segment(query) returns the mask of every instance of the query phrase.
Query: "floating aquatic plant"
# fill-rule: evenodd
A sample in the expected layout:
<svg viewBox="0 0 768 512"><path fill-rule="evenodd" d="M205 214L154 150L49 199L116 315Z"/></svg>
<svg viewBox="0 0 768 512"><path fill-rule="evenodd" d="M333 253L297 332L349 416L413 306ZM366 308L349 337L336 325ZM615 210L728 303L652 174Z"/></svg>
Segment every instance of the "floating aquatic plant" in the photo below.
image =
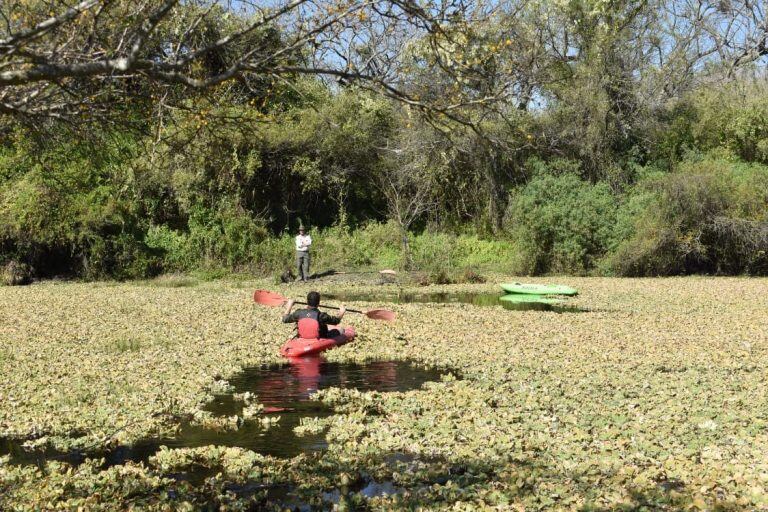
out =
<svg viewBox="0 0 768 512"><path fill-rule="evenodd" d="M148 465L127 463L104 470L97 459L75 467L53 460L41 468L14 465L0 458L0 509L195 509L212 502L229 509L281 506L269 486L287 486L309 501L327 491L364 500L373 509L628 510L644 508L658 510L768 510L768 312L768 280L739 278L607 279L557 279L583 292L573 302L589 311L576 314L474 307L468 304L381 304L399 313L397 323L385 324L345 316L360 332L356 342L327 353L331 361L415 360L417 364L446 368L444 378L414 391L392 394L328 389L317 395L338 414L319 421L305 420L297 431L311 433L326 430L328 451L282 461L236 448L209 447L162 452ZM277 348L292 332L279 321L279 311L252 304L249 289L223 283L204 283L189 289L128 284L43 283L24 288L0 288L0 337L4 344L0 361L0 436L28 439L31 448L81 449L130 443L143 437L170 435L182 417L230 428L243 417L219 418L200 410L244 366L280 364ZM206 484L174 481L167 475L201 463L217 472ZM391 482L398 492L360 499L357 488L370 478ZM432 291L495 291L495 283L433 287ZM247 497L226 487L233 482L252 482L259 491ZM281 294L300 298L309 287L280 287ZM243 396L244 417L259 402ZM135 340L135 350L114 350L126 339ZM370 293L378 289L359 287L356 291ZM268 424L279 416L264 415Z"/></svg>

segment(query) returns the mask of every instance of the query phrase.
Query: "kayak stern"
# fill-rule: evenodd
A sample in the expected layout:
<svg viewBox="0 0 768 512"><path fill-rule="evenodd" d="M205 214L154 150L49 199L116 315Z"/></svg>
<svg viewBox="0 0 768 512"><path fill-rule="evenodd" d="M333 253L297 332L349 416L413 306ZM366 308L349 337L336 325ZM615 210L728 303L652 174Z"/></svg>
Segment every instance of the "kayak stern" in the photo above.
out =
<svg viewBox="0 0 768 512"><path fill-rule="evenodd" d="M345 326L343 334L332 338L306 339L302 338L294 338L286 342L280 350L281 355L285 357L298 357L317 354L348 343L352 341L356 335L355 329L350 326ZM328 326L330 330L338 326Z"/></svg>

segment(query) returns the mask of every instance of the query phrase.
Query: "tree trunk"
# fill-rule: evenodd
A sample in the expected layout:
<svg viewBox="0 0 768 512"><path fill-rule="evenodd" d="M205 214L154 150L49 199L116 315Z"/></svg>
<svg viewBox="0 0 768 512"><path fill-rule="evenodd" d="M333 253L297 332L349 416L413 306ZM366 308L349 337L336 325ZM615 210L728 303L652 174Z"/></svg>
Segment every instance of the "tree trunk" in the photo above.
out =
<svg viewBox="0 0 768 512"><path fill-rule="evenodd" d="M414 264L410 247L408 233L407 229L401 225L401 235L403 254L403 261L405 270L414 270Z"/></svg>
<svg viewBox="0 0 768 512"><path fill-rule="evenodd" d="M493 148L486 146L485 149L487 157L486 170L485 177L486 175L487 207L487 225L490 230L491 234L496 235L500 231L501 225L501 219L503 212L499 212L499 185L497 179L498 174L497 161Z"/></svg>

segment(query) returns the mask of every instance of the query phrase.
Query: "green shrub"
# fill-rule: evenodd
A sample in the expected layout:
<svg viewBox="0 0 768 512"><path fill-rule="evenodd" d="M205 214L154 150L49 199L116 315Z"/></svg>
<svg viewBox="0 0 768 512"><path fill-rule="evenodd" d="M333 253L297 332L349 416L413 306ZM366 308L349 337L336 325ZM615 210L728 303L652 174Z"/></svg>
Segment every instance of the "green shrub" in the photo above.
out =
<svg viewBox="0 0 768 512"><path fill-rule="evenodd" d="M148 230L145 238L145 242L148 247L159 251L162 255L163 263L163 267L166 272L184 271L191 270L196 263L196 259L189 249L188 236L184 233L172 229L165 225L152 225Z"/></svg>
<svg viewBox="0 0 768 512"><path fill-rule="evenodd" d="M311 232L313 240L311 272L318 273L333 269L372 267L376 269L399 268L404 263L399 228L393 223L369 223L355 231L337 226ZM436 275L440 272L449 272L463 268L491 267L497 270L510 268L515 251L511 242L500 240L483 240L474 235L460 235L427 232L419 234L412 233L409 237L415 263L417 268ZM284 234L278 237L269 237L254 245L251 251L254 269L259 273L281 275L285 270L294 268L293 234ZM158 229L152 239L167 239L169 235ZM153 247L163 244L152 242Z"/></svg>
<svg viewBox="0 0 768 512"><path fill-rule="evenodd" d="M745 161L754 161L768 163L768 87L762 82L738 81L724 87L710 88L703 88L696 93L693 99L697 114L697 118L692 127L692 132L698 148L705 151L719 147L728 149Z"/></svg>
<svg viewBox="0 0 768 512"><path fill-rule="evenodd" d="M268 232L262 221L253 217L249 212L235 206L226 205L216 209L199 206L192 208L189 219L189 231L187 247L203 266L225 266L229 268L234 268L247 265L253 262L254 247L268 238Z"/></svg>
<svg viewBox="0 0 768 512"><path fill-rule="evenodd" d="M452 284L455 282L450 276L447 269L435 269L429 273L429 279L431 284L441 285Z"/></svg>
<svg viewBox="0 0 768 512"><path fill-rule="evenodd" d="M470 267L489 268L502 271L511 269L515 255L514 245L505 240L491 240L483 239L475 235L456 235L448 233L436 233L426 232L411 237L411 244L414 262L417 268L427 271L447 270Z"/></svg>
<svg viewBox="0 0 768 512"><path fill-rule="evenodd" d="M131 233L120 233L114 236L94 237L83 250L83 268L81 272L82 276L88 279L97 279L107 277L112 277L118 279L133 279L158 275L163 269L162 258L161 254L148 248L138 236Z"/></svg>
<svg viewBox="0 0 768 512"><path fill-rule="evenodd" d="M312 273L343 268L351 263L351 261L355 261L354 265L367 265L370 261L370 254L363 254L356 244L353 236L346 227L334 226L310 234L313 239L312 254L313 258Z"/></svg>
<svg viewBox="0 0 768 512"><path fill-rule="evenodd" d="M608 250L616 220L617 201L607 184L601 183L593 185L568 171L556 176L540 172L525 186L513 193L505 218L504 226L517 248L514 272L524 274L540 274L549 272L582 274L588 272Z"/></svg>
<svg viewBox="0 0 768 512"><path fill-rule="evenodd" d="M368 267L385 268L398 267L401 262L402 256L401 243L398 230L394 223L377 223L373 222L353 231L343 226L334 226L321 230L316 230L310 233L313 239L312 258L312 273L333 269ZM285 235L283 262L287 257L293 262L293 236ZM276 271L283 267L272 267ZM273 265L278 264L276 258Z"/></svg>
<svg viewBox="0 0 768 512"><path fill-rule="evenodd" d="M673 105L669 111L662 115L663 123L659 123L651 150L651 158L675 163L686 158L686 154L691 152L708 153L716 149L724 150L747 162L768 163L768 87L764 80L741 79L716 87L705 85L693 91Z"/></svg>
<svg viewBox="0 0 768 512"><path fill-rule="evenodd" d="M456 238L452 248L453 264L458 267L491 268L497 271L511 271L516 257L516 248L510 241L498 239L494 240L481 239L473 235L463 235Z"/></svg>
<svg viewBox="0 0 768 512"><path fill-rule="evenodd" d="M426 232L417 236L411 236L410 245L412 253L412 257L416 268L429 272L437 272L441 270L454 267L453 248L453 243L457 237L444 233L434 233Z"/></svg>
<svg viewBox="0 0 768 512"><path fill-rule="evenodd" d="M357 250L359 251L353 264L362 266L368 259L372 265L383 268L391 268L396 267L402 262L402 242L399 229L394 222L381 223L369 222L362 228L355 231L355 243L359 245Z"/></svg>
<svg viewBox="0 0 768 512"><path fill-rule="evenodd" d="M26 261L43 275L58 273L76 274L88 278L113 277L123 279L153 275L161 270L161 262L154 251L144 244L145 220L131 193L127 177L131 172L123 164L136 148L116 134L114 138L104 142L96 148L76 141L55 146L38 155L0 155L0 244L6 256Z"/></svg>
<svg viewBox="0 0 768 512"><path fill-rule="evenodd" d="M4 265L0 265L0 284L10 286L26 285L31 283L32 279L32 271L28 265L14 261L10 261Z"/></svg>
<svg viewBox="0 0 768 512"><path fill-rule="evenodd" d="M738 163L718 158L709 158L682 164L675 173L650 179L638 186L639 191L635 199L628 201L620 218L628 219L635 216L630 232L621 233L624 238L602 264L603 268L612 273L631 276L684 274L701 272L723 274L749 273L756 274L768 274L768 167L762 165ZM625 228L629 222L618 223Z"/></svg>
<svg viewBox="0 0 768 512"><path fill-rule="evenodd" d="M458 277L457 282L461 283L478 284L486 283L487 279L471 268L465 268Z"/></svg>
<svg viewBox="0 0 768 512"><path fill-rule="evenodd" d="M294 248L293 237L285 234L280 236L268 238L262 241L256 246L253 249L254 266L257 271L265 274L276 272L280 272L285 269L294 267Z"/></svg>
<svg viewBox="0 0 768 512"><path fill-rule="evenodd" d="M245 210L234 208L224 208L216 210L202 207L195 207L190 214L187 232L176 231L165 225L153 225L147 230L145 242L148 247L157 251L162 255L162 265L165 272L203 270L210 272L227 272L236 268L255 265L265 253L256 249L264 242L269 240L268 233L262 222L254 218Z"/></svg>

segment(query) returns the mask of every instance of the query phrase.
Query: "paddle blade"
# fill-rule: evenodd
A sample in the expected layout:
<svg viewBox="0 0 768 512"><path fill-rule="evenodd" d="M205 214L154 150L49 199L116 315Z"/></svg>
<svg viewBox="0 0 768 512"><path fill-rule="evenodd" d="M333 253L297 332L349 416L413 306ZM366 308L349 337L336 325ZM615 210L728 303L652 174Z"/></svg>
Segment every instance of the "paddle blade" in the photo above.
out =
<svg viewBox="0 0 768 512"><path fill-rule="evenodd" d="M277 293L266 290L255 290L253 297L254 302L262 305L271 306L279 306L283 305L286 301L285 297Z"/></svg>
<svg viewBox="0 0 768 512"><path fill-rule="evenodd" d="M365 316L371 319L377 320L390 321L394 321L396 317L395 313L389 310L383 309L374 309L365 312Z"/></svg>
<svg viewBox="0 0 768 512"><path fill-rule="evenodd" d="M385 269L379 271L380 274L389 275L396 275L397 273L396 271L389 269Z"/></svg>

